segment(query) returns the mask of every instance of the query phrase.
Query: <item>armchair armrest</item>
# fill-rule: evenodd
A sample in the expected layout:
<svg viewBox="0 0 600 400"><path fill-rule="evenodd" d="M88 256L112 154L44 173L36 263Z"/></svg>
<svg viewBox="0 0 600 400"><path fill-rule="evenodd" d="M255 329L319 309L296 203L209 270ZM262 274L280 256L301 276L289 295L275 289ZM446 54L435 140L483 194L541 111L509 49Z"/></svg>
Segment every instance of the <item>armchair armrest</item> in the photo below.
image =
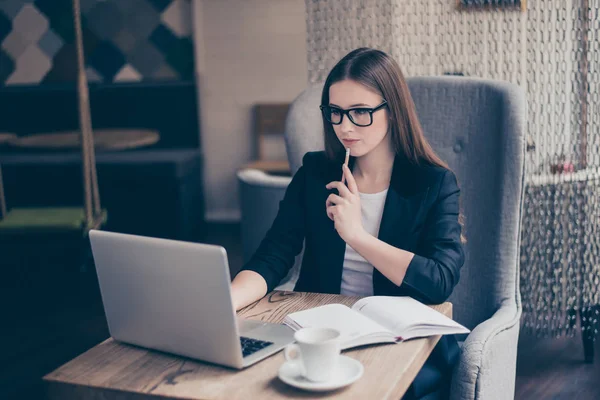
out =
<svg viewBox="0 0 600 400"><path fill-rule="evenodd" d="M285 190L291 181L291 177L271 175L257 169L248 168L237 171L237 176L240 181L250 185L266 188L281 189L285 192Z"/></svg>
<svg viewBox="0 0 600 400"><path fill-rule="evenodd" d="M453 374L451 396L452 400L493 399L514 399L515 389L516 365L519 325L521 310L514 301L505 301L492 317L475 327L469 335L463 345L460 360Z"/></svg>

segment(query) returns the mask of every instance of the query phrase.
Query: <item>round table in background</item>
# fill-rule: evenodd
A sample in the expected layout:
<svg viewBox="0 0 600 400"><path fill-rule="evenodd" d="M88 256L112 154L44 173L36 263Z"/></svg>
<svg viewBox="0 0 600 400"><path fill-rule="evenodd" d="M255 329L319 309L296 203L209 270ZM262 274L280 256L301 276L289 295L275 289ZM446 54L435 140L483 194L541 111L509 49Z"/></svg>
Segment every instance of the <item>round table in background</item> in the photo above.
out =
<svg viewBox="0 0 600 400"><path fill-rule="evenodd" d="M153 145L159 141L160 137L159 133L154 130L144 129L94 129L93 132L95 150L112 150L114 151L131 149ZM10 140L9 144L14 147L26 149L49 150L72 150L79 149L81 137L79 131L62 131L64 132L40 133L23 136Z"/></svg>
<svg viewBox="0 0 600 400"><path fill-rule="evenodd" d="M0 146L7 144L9 144L17 138L17 135L13 134L14 133L0 132Z"/></svg>

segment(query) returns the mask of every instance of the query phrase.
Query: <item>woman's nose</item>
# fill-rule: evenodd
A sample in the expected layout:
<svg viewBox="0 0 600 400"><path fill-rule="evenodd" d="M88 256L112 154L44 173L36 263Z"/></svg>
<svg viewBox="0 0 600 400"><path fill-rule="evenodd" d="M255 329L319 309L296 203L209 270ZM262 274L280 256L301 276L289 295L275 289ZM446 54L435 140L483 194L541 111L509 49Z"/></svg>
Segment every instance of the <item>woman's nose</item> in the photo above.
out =
<svg viewBox="0 0 600 400"><path fill-rule="evenodd" d="M343 114L342 119L340 126L342 132L349 132L353 130L354 129L354 125L350 120L348 115L344 115Z"/></svg>

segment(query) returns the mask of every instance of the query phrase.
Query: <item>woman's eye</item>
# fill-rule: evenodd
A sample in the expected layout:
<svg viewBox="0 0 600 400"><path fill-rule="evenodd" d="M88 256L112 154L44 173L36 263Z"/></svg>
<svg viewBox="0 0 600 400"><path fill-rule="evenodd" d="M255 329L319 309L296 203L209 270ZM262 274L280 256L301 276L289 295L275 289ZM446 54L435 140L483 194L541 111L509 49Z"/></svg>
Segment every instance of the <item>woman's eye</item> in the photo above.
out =
<svg viewBox="0 0 600 400"><path fill-rule="evenodd" d="M337 116L339 116L341 114L340 110L333 108L331 110L331 114Z"/></svg>
<svg viewBox="0 0 600 400"><path fill-rule="evenodd" d="M354 112L358 115L364 115L369 113L368 109L355 109Z"/></svg>

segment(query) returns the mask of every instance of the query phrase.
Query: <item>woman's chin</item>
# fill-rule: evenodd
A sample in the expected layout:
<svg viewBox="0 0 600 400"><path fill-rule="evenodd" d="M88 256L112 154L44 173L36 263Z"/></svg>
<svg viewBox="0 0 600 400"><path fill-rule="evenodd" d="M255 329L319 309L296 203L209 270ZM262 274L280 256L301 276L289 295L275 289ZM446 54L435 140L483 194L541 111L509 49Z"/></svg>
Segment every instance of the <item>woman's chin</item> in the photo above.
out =
<svg viewBox="0 0 600 400"><path fill-rule="evenodd" d="M369 152L364 150L366 149L355 147L350 147L350 155L354 157L359 157L363 156Z"/></svg>
<svg viewBox="0 0 600 400"><path fill-rule="evenodd" d="M345 144L342 140L340 142L344 148L349 148L350 150L350 154L355 157L360 156L365 154L364 149L360 148L363 146L359 146L355 143L349 145Z"/></svg>

